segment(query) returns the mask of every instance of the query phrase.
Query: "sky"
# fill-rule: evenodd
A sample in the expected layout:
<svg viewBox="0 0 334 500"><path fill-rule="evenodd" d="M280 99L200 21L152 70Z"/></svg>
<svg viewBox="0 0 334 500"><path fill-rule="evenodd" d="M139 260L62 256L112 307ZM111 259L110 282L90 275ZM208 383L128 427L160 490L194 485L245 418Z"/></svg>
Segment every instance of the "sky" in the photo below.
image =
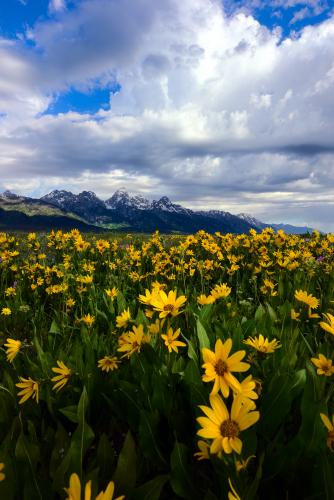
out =
<svg viewBox="0 0 334 500"><path fill-rule="evenodd" d="M0 0L0 191L7 189L26 196L39 197L55 189L66 189L76 193L89 189L105 200L123 186L131 193L140 193L150 199L166 195L173 201L194 209L221 209L235 213L246 212L266 222L282 222L313 227L334 233L334 0L65 0Z"/></svg>

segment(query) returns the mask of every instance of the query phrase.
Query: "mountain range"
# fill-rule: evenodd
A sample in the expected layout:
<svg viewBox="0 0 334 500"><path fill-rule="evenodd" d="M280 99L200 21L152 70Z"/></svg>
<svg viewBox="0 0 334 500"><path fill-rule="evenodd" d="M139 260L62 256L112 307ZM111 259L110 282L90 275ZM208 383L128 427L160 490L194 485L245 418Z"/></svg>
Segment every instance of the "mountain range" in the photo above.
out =
<svg viewBox="0 0 334 500"><path fill-rule="evenodd" d="M152 202L140 195L131 196L125 189L118 189L108 200L100 200L93 191L84 191L78 194L63 190L55 190L38 199L18 195L9 191L0 194L0 230L40 230L61 229L68 230L76 227L82 231L90 231L101 232L113 230L131 232L143 232L150 233L156 230L165 233L193 233L201 229L211 233L218 231L222 233L247 233L251 228L259 231L267 227L271 227L276 230L282 229L287 233L301 234L311 232L312 228L304 227L299 227L283 224L271 224L262 222L251 216L243 213L236 215L221 210L199 211L189 209L174 203L166 196Z"/></svg>

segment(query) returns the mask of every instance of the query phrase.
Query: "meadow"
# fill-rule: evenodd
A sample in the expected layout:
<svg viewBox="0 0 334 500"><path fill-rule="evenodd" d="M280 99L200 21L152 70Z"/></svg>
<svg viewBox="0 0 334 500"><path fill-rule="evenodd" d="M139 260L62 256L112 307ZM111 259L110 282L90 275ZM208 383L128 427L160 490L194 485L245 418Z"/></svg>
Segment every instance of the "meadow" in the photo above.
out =
<svg viewBox="0 0 334 500"><path fill-rule="evenodd" d="M140 500L326 499L334 499L334 383L334 236L315 233L301 237L266 229L261 233L251 232L247 235L197 233L189 236L85 235L78 231L15 235L0 233L0 499Z"/></svg>

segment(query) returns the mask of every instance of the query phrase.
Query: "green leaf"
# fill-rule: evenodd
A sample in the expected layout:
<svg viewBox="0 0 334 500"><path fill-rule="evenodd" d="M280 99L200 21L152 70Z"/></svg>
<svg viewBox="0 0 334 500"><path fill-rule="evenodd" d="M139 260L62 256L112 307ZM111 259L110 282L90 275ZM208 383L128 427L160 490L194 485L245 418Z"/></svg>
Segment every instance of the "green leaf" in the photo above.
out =
<svg viewBox="0 0 334 500"><path fill-rule="evenodd" d="M160 475L147 482L138 488L134 490L132 497L135 500L160 500L162 490L167 481L168 481L169 477L168 475Z"/></svg>
<svg viewBox="0 0 334 500"><path fill-rule="evenodd" d="M109 482L110 478L112 475L114 465L115 457L115 452L106 434L104 433L101 435L97 449L97 462L99 469L101 480L105 482Z"/></svg>
<svg viewBox="0 0 334 500"><path fill-rule="evenodd" d="M195 492L188 460L189 460L189 452L187 447L182 443L176 441L171 455L171 474L170 483L175 493L182 498L191 499L195 497Z"/></svg>
<svg viewBox="0 0 334 500"><path fill-rule="evenodd" d="M199 362L197 353L193 342L191 341L193 340L188 339L183 335L182 334L183 339L187 342L188 346L188 357L192 360L197 364Z"/></svg>
<svg viewBox="0 0 334 500"><path fill-rule="evenodd" d="M292 376L287 374L281 375L276 375L272 380L267 394L263 397L259 426L260 431L271 440L276 430L283 422L286 416L289 413L292 402L298 395L302 391L306 381L306 369L301 369Z"/></svg>
<svg viewBox="0 0 334 500"><path fill-rule="evenodd" d="M262 319L265 315L265 309L263 305L261 304L260 304L257 309L255 313L255 318L258 322L262 320Z"/></svg>
<svg viewBox="0 0 334 500"><path fill-rule="evenodd" d="M136 466L137 460L136 451L136 447L130 431L128 431L124 441L122 449L119 456L117 465L115 473L113 479L117 487L118 491L122 492L122 494L128 495L133 489L136 483Z"/></svg>
<svg viewBox="0 0 334 500"><path fill-rule="evenodd" d="M199 342L201 353L203 348L207 348L210 349L210 341L205 329L200 320L198 319L196 323L197 323L197 335Z"/></svg>
<svg viewBox="0 0 334 500"><path fill-rule="evenodd" d="M55 320L53 320L50 327L49 332L49 333L54 334L59 334L61 333L57 323Z"/></svg>
<svg viewBox="0 0 334 500"><path fill-rule="evenodd" d="M154 462L160 465L167 464L161 452L157 441L159 418L158 412L149 412L141 409L140 413L139 434L140 446L145 456Z"/></svg>
<svg viewBox="0 0 334 500"><path fill-rule="evenodd" d="M76 405L71 405L64 408L58 410L67 417L70 421L74 423L78 423L79 421L77 407Z"/></svg>

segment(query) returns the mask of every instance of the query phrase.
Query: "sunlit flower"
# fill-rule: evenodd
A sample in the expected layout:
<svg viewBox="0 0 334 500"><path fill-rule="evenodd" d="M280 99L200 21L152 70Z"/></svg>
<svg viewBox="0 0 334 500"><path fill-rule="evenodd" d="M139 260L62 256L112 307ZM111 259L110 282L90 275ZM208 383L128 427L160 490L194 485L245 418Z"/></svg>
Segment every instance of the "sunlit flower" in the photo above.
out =
<svg viewBox="0 0 334 500"><path fill-rule="evenodd" d="M223 400L219 395L210 396L210 401L211 407L204 406L200 406L200 408L206 416L197 418L198 423L203 427L197 433L200 437L213 440L210 447L210 453L214 454L225 453L229 454L233 451L240 454L242 450L242 442L239 436L241 432L256 423L259 419L260 415L258 411L252 411L247 403L243 403L239 397L234 398L231 409L230 415Z"/></svg>
<svg viewBox="0 0 334 500"><path fill-rule="evenodd" d="M147 289L145 289L145 295L140 294L139 297L139 302L146 305L151 305L152 298L156 297L158 293L158 290L156 289L151 292Z"/></svg>
<svg viewBox="0 0 334 500"><path fill-rule="evenodd" d="M87 325L89 327L91 327L95 321L95 317L89 314L86 314L88 315L84 315L81 319L80 317L80 321Z"/></svg>
<svg viewBox="0 0 334 500"><path fill-rule="evenodd" d="M178 353L178 347L186 346L186 343L185 343L181 341L177 340L180 335L180 328L178 328L174 333L172 329L173 328L169 328L167 334L162 334L161 336L163 340L164 340L170 354L173 350Z"/></svg>
<svg viewBox="0 0 334 500"><path fill-rule="evenodd" d="M217 284L211 292L211 296L215 298L213 299L225 298L229 296L231 292L232 289L225 283L221 284Z"/></svg>
<svg viewBox="0 0 334 500"><path fill-rule="evenodd" d="M184 304L186 302L187 298L184 296L177 297L177 293L175 290L168 293L168 296L163 290L159 290L155 296L151 299L151 304L156 311L160 311L159 317L162 318L169 316L167 315L175 316L183 312L179 310Z"/></svg>
<svg viewBox="0 0 334 500"><path fill-rule="evenodd" d="M200 451L194 453L194 456L197 457L198 460L202 460L209 459L210 457L209 453L210 447L210 445L206 442L202 440L199 440L197 443L198 447Z"/></svg>
<svg viewBox="0 0 334 500"><path fill-rule="evenodd" d="M161 332L161 331L166 320L164 319L161 320L157 319L156 320L156 321L148 326L148 330L150 334L155 335Z"/></svg>
<svg viewBox="0 0 334 500"><path fill-rule="evenodd" d="M18 396L22 396L19 402L19 404L23 404L25 401L31 397L36 400L37 404L39 401L39 386L38 382L30 378L26 379L22 377L19 377L19 378L21 382L15 384L17 388L22 389L22 390L18 392Z"/></svg>
<svg viewBox="0 0 334 500"><path fill-rule="evenodd" d="M121 314L116 317L116 326L117 328L121 328L127 326L127 325L131 319L131 315L129 309L128 307L128 309L123 311Z"/></svg>
<svg viewBox="0 0 334 500"><path fill-rule="evenodd" d="M201 305L206 305L214 303L216 299L215 297L211 295L207 296L203 294L201 294L197 299L197 303Z"/></svg>
<svg viewBox="0 0 334 500"><path fill-rule="evenodd" d="M250 375L240 382L240 388L238 391L234 391L235 396L238 395L241 399L241 401L245 400L249 400L258 399L258 395L256 391L255 392L256 386L256 382L252 377L252 375ZM252 403L251 406L255 407L255 403Z"/></svg>
<svg viewBox="0 0 334 500"><path fill-rule="evenodd" d="M21 349L22 343L20 340L16 340L9 338L7 338L7 343L3 345L7 348L6 350L7 360L12 363L14 359L17 355Z"/></svg>
<svg viewBox="0 0 334 500"><path fill-rule="evenodd" d="M219 338L215 345L215 352L214 352L206 348L201 349L204 362L202 366L205 370L205 374L201 377L204 382L215 382L210 395L214 396L220 389L224 397L228 397L230 388L237 392L241 390L241 387L239 382L231 372L244 372L248 370L250 366L249 364L241 361L244 357L246 353L244 350L236 352L229 357L230 352L232 348L232 339L227 339L224 344Z"/></svg>
<svg viewBox="0 0 334 500"><path fill-rule="evenodd" d="M1 315L6 316L12 315L11 314L11 309L8 307L3 307L1 311Z"/></svg>
<svg viewBox="0 0 334 500"><path fill-rule="evenodd" d="M332 417L332 423L326 414L320 413L320 416L323 423L327 429L328 431L327 438L326 442L329 449L333 452L334 452L334 414Z"/></svg>
<svg viewBox="0 0 334 500"><path fill-rule="evenodd" d="M8 297L15 296L16 294L16 288L12 287L8 287L5 291L5 295Z"/></svg>
<svg viewBox="0 0 334 500"><path fill-rule="evenodd" d="M334 366L332 366L332 360L326 358L323 354L319 354L319 358L311 358L311 362L317 367L317 374L320 375L330 376L334 374Z"/></svg>
<svg viewBox="0 0 334 500"><path fill-rule="evenodd" d="M107 372L112 371L118 369L118 364L119 366L120 362L117 357L113 356L105 356L105 357L99 360L98 362L98 366L102 371L106 371Z"/></svg>
<svg viewBox="0 0 334 500"><path fill-rule="evenodd" d="M324 317L327 322L320 322L320 324L321 328L330 333L333 335L334 335L334 317L332 314L328 313L327 314L323 314Z"/></svg>
<svg viewBox="0 0 334 500"><path fill-rule="evenodd" d="M81 500L81 483L79 477L76 473L72 473L70 477L69 487L64 489L67 495L66 500ZM115 486L113 481L109 482L105 491L101 491L94 500L122 500L126 497L123 495L113 499L114 491ZM91 480L86 483L84 493L84 500L91 500Z"/></svg>
<svg viewBox="0 0 334 500"><path fill-rule="evenodd" d="M113 289L105 289L106 295L112 300L117 297L118 293L118 289L115 287L111 288Z"/></svg>
<svg viewBox="0 0 334 500"><path fill-rule="evenodd" d="M66 307L70 309L70 308L74 307L74 306L76 302L73 298L68 298L66 301Z"/></svg>
<svg viewBox="0 0 334 500"><path fill-rule="evenodd" d="M294 295L297 300L304 303L308 305L310 309L317 309L319 305L319 300L316 298L311 294L309 294L305 291L301 290L297 290Z"/></svg>
<svg viewBox="0 0 334 500"><path fill-rule="evenodd" d="M267 354L272 353L277 349L281 347L281 346L280 342L276 339L271 340L270 342L268 338L266 338L261 334L257 337L250 337L246 340L242 341L246 344L252 347L258 351L259 352Z"/></svg>
<svg viewBox="0 0 334 500"><path fill-rule="evenodd" d="M56 382L52 389L57 391L55 392L57 392L63 388L68 382L70 377L71 377L72 371L61 361L57 361L57 363L58 367L54 367L53 366L52 371L59 374L51 379L52 382Z"/></svg>

